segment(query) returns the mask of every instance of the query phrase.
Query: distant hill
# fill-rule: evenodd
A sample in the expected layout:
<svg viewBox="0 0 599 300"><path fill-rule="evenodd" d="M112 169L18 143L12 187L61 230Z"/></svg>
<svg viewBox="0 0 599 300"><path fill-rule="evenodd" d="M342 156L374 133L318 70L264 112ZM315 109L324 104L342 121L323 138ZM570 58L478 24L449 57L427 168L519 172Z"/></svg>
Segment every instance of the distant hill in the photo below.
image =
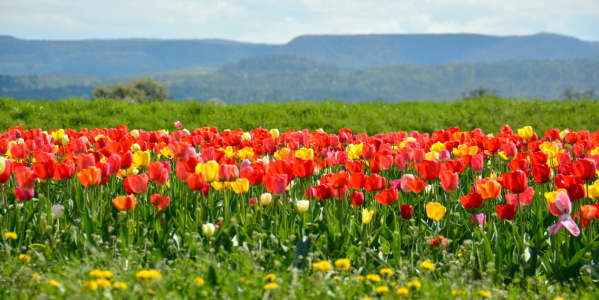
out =
<svg viewBox="0 0 599 300"><path fill-rule="evenodd" d="M240 104L287 99L304 100L334 99L349 102L380 100L395 102L410 100L423 100L446 101L461 98L462 93L482 86L505 97L522 98L542 98L548 100L560 99L562 92L570 86L580 90L594 89L599 91L599 60L569 60L523 61L433 64L425 65L396 65L365 68L354 71L340 70L312 61L305 61L305 65L312 65L318 68L295 69L289 66L298 58L273 56L269 58L252 59L236 64L228 65L218 70L208 67L196 67L166 72L144 74L168 85L173 101L192 99L203 101L213 98L218 98L229 104ZM52 100L85 94L89 98L94 85L113 84L118 81L134 81L138 76L103 79L90 76L54 75L40 75L20 76L0 76L0 95L20 99L47 99Z"/></svg>
<svg viewBox="0 0 599 300"><path fill-rule="evenodd" d="M543 34L528 36L509 36L505 37L470 34L426 34L392 35L313 35L300 36L277 49L274 53L289 55L300 55L308 58L333 64L350 69L357 69L366 67L401 64L435 64L457 62L482 62L516 60L581 59L599 59L599 50L595 43L582 41L575 38L552 34Z"/></svg>
<svg viewBox="0 0 599 300"><path fill-rule="evenodd" d="M279 55L268 55L260 58L248 58L232 64L228 64L220 68L217 72L220 73L243 72L322 72L339 71L338 67L334 65L320 62L299 56Z"/></svg>
<svg viewBox="0 0 599 300"><path fill-rule="evenodd" d="M199 65L210 66L218 66L239 61L244 58L264 56L280 46L244 43L222 40L161 40L139 39L60 41L43 41L23 40L5 36L0 41L0 74L43 74L54 73L85 74L106 77L124 76L152 72L159 72Z"/></svg>
<svg viewBox="0 0 599 300"><path fill-rule="evenodd" d="M270 55L300 57L321 63L320 67L327 65L346 70L355 70L368 67L403 64L440 64L456 62L483 62L517 60L542 60L599 59L599 45L595 42L586 42L575 38L551 34L540 34L528 36L509 36L503 37L472 34L402 34L398 35L310 35L297 37L285 45L254 44L223 40L167 40L133 39L60 41L24 40L8 36L0 36L0 74L87 74L106 78L160 72L196 66L222 67L227 64L237 64L232 68L254 68L257 61L251 59Z"/></svg>

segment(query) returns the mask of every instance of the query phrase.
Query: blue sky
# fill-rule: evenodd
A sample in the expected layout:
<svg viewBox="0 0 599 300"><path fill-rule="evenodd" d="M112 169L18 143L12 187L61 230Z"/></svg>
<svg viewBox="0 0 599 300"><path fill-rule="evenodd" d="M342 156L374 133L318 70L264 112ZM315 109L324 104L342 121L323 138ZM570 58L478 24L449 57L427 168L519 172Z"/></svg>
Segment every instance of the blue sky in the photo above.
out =
<svg viewBox="0 0 599 300"><path fill-rule="evenodd" d="M26 39L72 40L79 39L151 38L168 39L189 39L218 38L259 43L285 43L300 35L311 34L380 34L431 33L474 33L494 35L524 35L547 32L571 36L590 41L599 41L599 0L496 0L492 1L458 0L411 0L399 1L383 0L379 1L349 0L295 0L281 1L269 0L207 1L185 0L26 0L2 0L0 4L0 34Z"/></svg>

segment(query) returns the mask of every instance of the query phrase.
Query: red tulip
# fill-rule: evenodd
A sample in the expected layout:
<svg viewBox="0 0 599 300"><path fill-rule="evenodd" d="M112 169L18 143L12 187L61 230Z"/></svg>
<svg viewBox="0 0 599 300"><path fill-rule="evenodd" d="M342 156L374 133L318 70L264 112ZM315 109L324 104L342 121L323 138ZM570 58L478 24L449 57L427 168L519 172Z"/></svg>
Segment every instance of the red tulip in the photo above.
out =
<svg viewBox="0 0 599 300"><path fill-rule="evenodd" d="M470 165L471 168L474 172L479 173L483 171L484 167L484 154L480 153L479 154L475 154L471 156Z"/></svg>
<svg viewBox="0 0 599 300"><path fill-rule="evenodd" d="M553 170L546 164L539 164L537 165L533 165L532 168L532 174L535 181L536 182L540 184L542 183L546 183L547 182L553 178Z"/></svg>
<svg viewBox="0 0 599 300"><path fill-rule="evenodd" d="M585 205L581 207L581 211L583 219L590 221L594 219L596 214L597 214L597 207L596 207L592 205Z"/></svg>
<svg viewBox="0 0 599 300"><path fill-rule="evenodd" d="M223 180L226 181L233 181L237 178L239 178L239 169L236 165L226 164L221 164L219 168L219 173L218 178L219 176L219 181Z"/></svg>
<svg viewBox="0 0 599 300"><path fill-rule="evenodd" d="M353 206L360 206L363 204L364 200L364 194L361 192L352 192L350 195L350 199Z"/></svg>
<svg viewBox="0 0 599 300"><path fill-rule="evenodd" d="M251 166L250 166L243 168L241 171L241 178L247 178L251 185L254 185L263 183L264 172L263 169L261 169L257 167L255 168Z"/></svg>
<svg viewBox="0 0 599 300"><path fill-rule="evenodd" d="M166 209L169 205L171 200L170 197L166 196L162 196L159 194L154 194L150 196L150 201L158 210L162 210Z"/></svg>
<svg viewBox="0 0 599 300"><path fill-rule="evenodd" d="M39 160L33 163L34 172L36 176L37 177L43 180L51 179L54 175L57 163L56 164L55 158L51 157L44 161Z"/></svg>
<svg viewBox="0 0 599 300"><path fill-rule="evenodd" d="M112 154L108 157L107 162L109 165L109 174L112 175L117 175L119 171L121 168L121 163L122 159L120 155L118 154Z"/></svg>
<svg viewBox="0 0 599 300"><path fill-rule="evenodd" d="M147 174L143 174L139 175L132 174L132 175L127 176L123 181L126 193L130 195L133 194L142 194L146 192L148 187L149 178L148 178Z"/></svg>
<svg viewBox="0 0 599 300"><path fill-rule="evenodd" d="M315 164L313 159L304 159L297 157L294 158L293 171L293 176L301 178L310 177L314 174Z"/></svg>
<svg viewBox="0 0 599 300"><path fill-rule="evenodd" d="M548 154L544 152L540 151L536 151L536 152L530 154L529 158L532 165L546 164L548 159Z"/></svg>
<svg viewBox="0 0 599 300"><path fill-rule="evenodd" d="M204 187L205 180L205 176L204 173L189 173L189 175L187 179L187 182L190 188L195 191L201 191Z"/></svg>
<svg viewBox="0 0 599 300"><path fill-rule="evenodd" d="M584 188L584 183L581 178L577 176L567 175L557 175L554 179L554 183L558 189L566 189L569 199L573 201L584 198L586 196L586 192Z"/></svg>
<svg viewBox="0 0 599 300"><path fill-rule="evenodd" d="M407 177L406 179L406 183L410 190L415 193L419 193L429 184L427 184L418 177L414 177L416 176L412 177Z"/></svg>
<svg viewBox="0 0 599 300"><path fill-rule="evenodd" d="M438 160L434 159L432 160L426 160L421 162L416 168L423 180L427 181L428 180L433 180L439 178L439 176L441 169L441 162Z"/></svg>
<svg viewBox="0 0 599 300"><path fill-rule="evenodd" d="M528 184L528 180L527 175L524 171L520 170L515 170L517 171L502 173L501 176L496 178L496 179L502 186L508 190L513 193L521 193L527 188Z"/></svg>
<svg viewBox="0 0 599 300"><path fill-rule="evenodd" d="M156 162L152 162L148 165L148 169L147 173L149 181L159 186L165 185L169 179L170 169L170 165L168 162L158 161Z"/></svg>
<svg viewBox="0 0 599 300"><path fill-rule="evenodd" d="M19 202L25 202L31 200L34 196L34 189L32 188L28 190L23 190L22 188L18 187L16 187L15 190L15 196Z"/></svg>
<svg viewBox="0 0 599 300"><path fill-rule="evenodd" d="M394 203L398 201L398 191L394 188L390 188L388 189L382 190L380 194L376 195L375 196L375 200L376 200L380 203L386 206L390 204Z"/></svg>
<svg viewBox="0 0 599 300"><path fill-rule="evenodd" d="M357 190L360 189L364 188L364 186L366 182L367 176L362 173L353 173L350 178L349 182L348 183L349 188Z"/></svg>
<svg viewBox="0 0 599 300"><path fill-rule="evenodd" d="M348 161L345 163L345 167L348 172L353 173L363 173L362 160L357 160L355 161Z"/></svg>
<svg viewBox="0 0 599 300"><path fill-rule="evenodd" d="M452 192L456 190L459 182L458 173L455 173L448 170L445 170L440 172L441 185L444 191L448 192L448 193Z"/></svg>
<svg viewBox="0 0 599 300"><path fill-rule="evenodd" d="M372 174L366 178L366 182L364 183L364 187L366 191L370 192L377 191L382 191L386 186L386 178L375 174Z"/></svg>
<svg viewBox="0 0 599 300"><path fill-rule="evenodd" d="M465 168L465 165L463 159L455 159L451 160L447 160L442 166L442 169L448 170L459 174L462 173Z"/></svg>
<svg viewBox="0 0 599 300"><path fill-rule="evenodd" d="M521 170L526 172L528 169L528 160L526 159L515 159L508 163L508 166L512 171Z"/></svg>
<svg viewBox="0 0 599 300"><path fill-rule="evenodd" d="M506 205L497 205L496 208L499 217L503 220L512 220L515 215L517 211L517 207L516 207L512 205L508 204Z"/></svg>
<svg viewBox="0 0 599 300"><path fill-rule="evenodd" d="M465 209L479 208L481 207L483 203L483 199L481 195L477 193L470 193L460 197L460 199L459 200L464 207Z"/></svg>
<svg viewBox="0 0 599 300"><path fill-rule="evenodd" d="M276 195L281 195L284 193L287 186L287 182L288 178L287 174L269 174L264 177L264 184L267 189L271 194Z"/></svg>
<svg viewBox="0 0 599 300"><path fill-rule="evenodd" d="M404 204L400 205L400 212L401 216L404 220L408 220L412 218L413 212L413 206L408 204Z"/></svg>
<svg viewBox="0 0 599 300"><path fill-rule="evenodd" d="M581 159L577 161L576 161L571 164L571 168L572 172L575 176L577 176L583 180L592 180L595 178L596 174L596 164L594 160L588 159Z"/></svg>
<svg viewBox="0 0 599 300"><path fill-rule="evenodd" d="M84 169L86 169L92 166L95 166L96 160L94 155L90 153L86 154L81 154L77 155L77 168L79 172Z"/></svg>
<svg viewBox="0 0 599 300"><path fill-rule="evenodd" d="M113 203L116 208L120 210L129 210L134 208L137 202L135 196L133 195L130 195L126 196L117 196L114 200L113 198Z"/></svg>
<svg viewBox="0 0 599 300"><path fill-rule="evenodd" d="M310 188L312 195L312 199L315 198L322 200L331 198L333 194L333 191L330 185L324 185L322 184L318 186L314 186Z"/></svg>

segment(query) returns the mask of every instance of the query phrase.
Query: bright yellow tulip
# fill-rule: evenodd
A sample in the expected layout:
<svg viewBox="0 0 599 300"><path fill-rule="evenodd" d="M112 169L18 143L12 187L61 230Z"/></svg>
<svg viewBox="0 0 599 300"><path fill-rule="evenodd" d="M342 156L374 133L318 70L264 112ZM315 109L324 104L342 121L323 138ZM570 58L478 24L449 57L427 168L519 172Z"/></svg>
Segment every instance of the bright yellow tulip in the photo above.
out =
<svg viewBox="0 0 599 300"><path fill-rule="evenodd" d="M233 189L236 194L243 194L248 193L249 189L249 180L246 178L238 178L234 181L236 182L232 182L231 185Z"/></svg>
<svg viewBox="0 0 599 300"><path fill-rule="evenodd" d="M437 142L432 145L431 144L430 150L435 152L439 153L445 150L446 150L446 146L442 142L438 141Z"/></svg>
<svg viewBox="0 0 599 300"><path fill-rule="evenodd" d="M254 153L252 148L250 147L246 147L238 151L238 157L243 160L247 159L251 159L254 157L255 153Z"/></svg>
<svg viewBox="0 0 599 300"><path fill-rule="evenodd" d="M151 162L150 151L148 150L146 151L138 151L133 154L133 164L134 164L136 168L143 168L141 169L147 168L150 162Z"/></svg>
<svg viewBox="0 0 599 300"><path fill-rule="evenodd" d="M426 212L428 217L433 220L437 221L443 218L447 210L444 206L437 202L431 202L426 205Z"/></svg>
<svg viewBox="0 0 599 300"><path fill-rule="evenodd" d="M530 139L533 135L533 130L531 126L524 126L524 127L517 130L518 134L519 137L525 139Z"/></svg>
<svg viewBox="0 0 599 300"><path fill-rule="evenodd" d="M363 209L362 212L362 223L367 225L368 224L370 223L375 212L374 210L367 209Z"/></svg>
<svg viewBox="0 0 599 300"><path fill-rule="evenodd" d="M312 159L314 156L314 152L312 148L301 148L295 152L295 156L304 159Z"/></svg>
<svg viewBox="0 0 599 300"><path fill-rule="evenodd" d="M219 171L219 165L216 161L212 160L205 163L198 163L195 170L196 173L204 173L205 177L205 181L208 183L219 180L218 179Z"/></svg>

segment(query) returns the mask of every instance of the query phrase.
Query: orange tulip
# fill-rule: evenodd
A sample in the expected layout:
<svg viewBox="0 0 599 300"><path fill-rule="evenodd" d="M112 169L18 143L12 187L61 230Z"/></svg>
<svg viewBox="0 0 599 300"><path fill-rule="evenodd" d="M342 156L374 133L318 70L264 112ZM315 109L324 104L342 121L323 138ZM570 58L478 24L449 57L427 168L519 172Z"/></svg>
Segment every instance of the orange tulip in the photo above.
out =
<svg viewBox="0 0 599 300"><path fill-rule="evenodd" d="M83 169L79 172L77 173L77 177L80 183L85 187L92 186L96 186L100 184L101 182L101 171L98 167L92 166L85 169Z"/></svg>
<svg viewBox="0 0 599 300"><path fill-rule="evenodd" d="M500 194L501 189L501 185L498 182L493 179L486 177L488 178L480 179L476 179L476 193L477 193L481 195L483 199L496 199Z"/></svg>
<svg viewBox="0 0 599 300"><path fill-rule="evenodd" d="M582 216L585 220L589 221L594 219L597 212L597 207L596 207L593 205L585 205L581 207Z"/></svg>
<svg viewBox="0 0 599 300"><path fill-rule="evenodd" d="M113 198L113 203L116 208L120 210L129 210L134 208L137 202L135 196L133 195L130 195L126 196L117 196L114 200Z"/></svg>

